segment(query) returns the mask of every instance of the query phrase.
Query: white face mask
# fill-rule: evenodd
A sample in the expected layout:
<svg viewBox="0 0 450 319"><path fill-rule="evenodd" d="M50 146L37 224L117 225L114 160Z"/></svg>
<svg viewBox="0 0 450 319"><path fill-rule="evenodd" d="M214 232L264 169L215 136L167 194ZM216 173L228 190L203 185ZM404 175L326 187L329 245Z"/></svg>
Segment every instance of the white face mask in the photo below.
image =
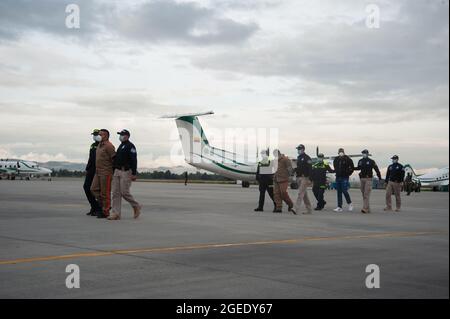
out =
<svg viewBox="0 0 450 319"><path fill-rule="evenodd" d="M304 150L299 149L298 152L299 156L300 155L304 154Z"/></svg>
<svg viewBox="0 0 450 319"><path fill-rule="evenodd" d="M119 138L120 142L123 142L127 140L127 137L123 135L120 135Z"/></svg>
<svg viewBox="0 0 450 319"><path fill-rule="evenodd" d="M341 156L341 157L345 155L344 152L339 152L339 156Z"/></svg>
<svg viewBox="0 0 450 319"><path fill-rule="evenodd" d="M99 135L95 135L97 136L93 136L93 140L96 142L101 142L102 141L102 137Z"/></svg>
<svg viewBox="0 0 450 319"><path fill-rule="evenodd" d="M394 164L398 163L398 161L399 160L395 159L393 160L392 161L393 165Z"/></svg>
<svg viewBox="0 0 450 319"><path fill-rule="evenodd" d="M368 158L368 154L363 154L363 158Z"/></svg>

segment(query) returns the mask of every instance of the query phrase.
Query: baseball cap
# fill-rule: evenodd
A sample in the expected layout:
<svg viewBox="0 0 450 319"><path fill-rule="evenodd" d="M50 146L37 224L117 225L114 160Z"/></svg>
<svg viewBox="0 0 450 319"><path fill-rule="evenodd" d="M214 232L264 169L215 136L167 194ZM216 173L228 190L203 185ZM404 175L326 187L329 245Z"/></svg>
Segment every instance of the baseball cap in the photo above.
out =
<svg viewBox="0 0 450 319"><path fill-rule="evenodd" d="M130 136L130 132L128 130L124 129L121 131L116 133L120 135L125 135Z"/></svg>

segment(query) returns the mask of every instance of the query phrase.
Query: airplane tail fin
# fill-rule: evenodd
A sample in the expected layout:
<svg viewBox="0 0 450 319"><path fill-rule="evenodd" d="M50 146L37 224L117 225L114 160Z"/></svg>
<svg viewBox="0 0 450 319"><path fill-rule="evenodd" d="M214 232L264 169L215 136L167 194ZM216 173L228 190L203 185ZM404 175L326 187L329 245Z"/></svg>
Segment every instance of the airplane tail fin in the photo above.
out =
<svg viewBox="0 0 450 319"><path fill-rule="evenodd" d="M198 116L214 114L211 110L210 112L196 113L180 114L163 116L162 118L174 118L178 129L180 140L181 141L185 159L189 163L194 163L194 156L201 156L203 150L205 146L210 147L209 142L201 125L199 119L198 121Z"/></svg>

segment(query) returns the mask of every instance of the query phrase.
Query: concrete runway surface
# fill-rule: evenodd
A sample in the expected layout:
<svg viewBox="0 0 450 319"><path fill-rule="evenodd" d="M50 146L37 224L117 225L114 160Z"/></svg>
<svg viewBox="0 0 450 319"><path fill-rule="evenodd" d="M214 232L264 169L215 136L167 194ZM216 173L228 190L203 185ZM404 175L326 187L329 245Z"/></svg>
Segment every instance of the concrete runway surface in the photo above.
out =
<svg viewBox="0 0 450 319"><path fill-rule="evenodd" d="M220 185L149 183L134 183L132 189L135 198L144 205L143 214L137 221L132 218L132 210L125 201L122 221L107 221L84 215L88 209L80 180L45 181L0 181L0 298L449 298L449 193L424 192L403 198L403 211L399 213L384 213L384 191L374 190L371 199L373 213L366 215L360 214L361 196L358 190L351 191L355 212L333 213L336 193L329 190L326 195L328 205L325 211L308 215L276 214L272 214L272 206L266 198L266 212L255 213L258 191L256 185L247 190L235 185ZM380 289L366 288L366 267L371 263L380 267ZM67 264L77 264L80 270L80 289L66 288ZM292 199L296 199L296 191L291 190Z"/></svg>

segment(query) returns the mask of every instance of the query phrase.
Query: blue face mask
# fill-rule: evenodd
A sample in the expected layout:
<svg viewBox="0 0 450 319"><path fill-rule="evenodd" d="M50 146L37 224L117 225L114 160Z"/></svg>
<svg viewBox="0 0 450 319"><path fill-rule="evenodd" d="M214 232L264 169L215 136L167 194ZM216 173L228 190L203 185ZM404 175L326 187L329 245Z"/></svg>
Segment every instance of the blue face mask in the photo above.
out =
<svg viewBox="0 0 450 319"><path fill-rule="evenodd" d="M395 160L392 160L393 165L394 164L398 163L398 160L394 159Z"/></svg>

